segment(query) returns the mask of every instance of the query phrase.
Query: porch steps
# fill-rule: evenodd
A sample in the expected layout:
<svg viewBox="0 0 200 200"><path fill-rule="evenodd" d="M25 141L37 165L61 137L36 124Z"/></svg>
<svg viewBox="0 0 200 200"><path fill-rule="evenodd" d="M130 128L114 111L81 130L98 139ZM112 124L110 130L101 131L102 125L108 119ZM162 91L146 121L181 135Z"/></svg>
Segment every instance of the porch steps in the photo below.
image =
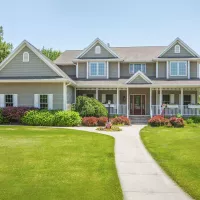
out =
<svg viewBox="0 0 200 200"><path fill-rule="evenodd" d="M149 119L150 119L150 116L129 116L129 118L132 124L147 124Z"/></svg>

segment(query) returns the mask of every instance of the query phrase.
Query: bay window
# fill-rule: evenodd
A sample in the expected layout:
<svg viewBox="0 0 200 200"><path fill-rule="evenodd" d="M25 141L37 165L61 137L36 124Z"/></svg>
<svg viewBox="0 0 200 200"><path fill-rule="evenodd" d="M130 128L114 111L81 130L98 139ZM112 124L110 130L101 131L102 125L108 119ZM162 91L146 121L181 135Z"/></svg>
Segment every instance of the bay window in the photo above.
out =
<svg viewBox="0 0 200 200"><path fill-rule="evenodd" d="M187 76L187 62L185 61L171 61L170 64L170 76Z"/></svg>
<svg viewBox="0 0 200 200"><path fill-rule="evenodd" d="M90 71L90 76L105 76L106 74L106 66L105 62L91 62L89 63Z"/></svg>
<svg viewBox="0 0 200 200"><path fill-rule="evenodd" d="M129 67L129 73L132 74L136 73L136 72L140 71L144 73L146 73L146 64L130 64Z"/></svg>

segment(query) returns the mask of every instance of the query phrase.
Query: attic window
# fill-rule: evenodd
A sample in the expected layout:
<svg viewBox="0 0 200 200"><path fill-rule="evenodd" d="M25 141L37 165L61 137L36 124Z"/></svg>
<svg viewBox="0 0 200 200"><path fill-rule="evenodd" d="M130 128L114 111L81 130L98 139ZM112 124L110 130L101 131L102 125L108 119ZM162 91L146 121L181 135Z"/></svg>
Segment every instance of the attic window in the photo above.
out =
<svg viewBox="0 0 200 200"><path fill-rule="evenodd" d="M23 62L29 62L29 53L28 52L24 52L23 55Z"/></svg>
<svg viewBox="0 0 200 200"><path fill-rule="evenodd" d="M174 53L180 53L180 45L175 45L174 49Z"/></svg>
<svg viewBox="0 0 200 200"><path fill-rule="evenodd" d="M101 47L100 46L96 46L95 49L95 54L101 54Z"/></svg>

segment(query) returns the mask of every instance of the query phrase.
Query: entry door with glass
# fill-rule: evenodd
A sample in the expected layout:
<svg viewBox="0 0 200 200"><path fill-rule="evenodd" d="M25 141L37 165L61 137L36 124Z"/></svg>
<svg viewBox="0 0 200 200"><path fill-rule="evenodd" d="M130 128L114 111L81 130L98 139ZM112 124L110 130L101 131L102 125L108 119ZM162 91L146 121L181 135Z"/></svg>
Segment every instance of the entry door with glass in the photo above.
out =
<svg viewBox="0 0 200 200"><path fill-rule="evenodd" d="M132 105L132 113L130 114L137 115L145 115L145 95L133 95L132 102L133 100Z"/></svg>

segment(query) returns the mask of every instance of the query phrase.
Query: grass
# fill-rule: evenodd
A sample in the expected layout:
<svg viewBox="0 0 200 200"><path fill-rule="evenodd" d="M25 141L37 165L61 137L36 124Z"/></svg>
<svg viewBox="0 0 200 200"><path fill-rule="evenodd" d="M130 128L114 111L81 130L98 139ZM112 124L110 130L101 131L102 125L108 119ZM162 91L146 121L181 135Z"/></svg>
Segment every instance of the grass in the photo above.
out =
<svg viewBox="0 0 200 200"><path fill-rule="evenodd" d="M172 179L178 183L183 189L195 199L200 199L200 127L187 126L184 128L170 128L162 127L154 128L148 126L141 130L141 137L146 147L154 158Z"/></svg>
<svg viewBox="0 0 200 200"><path fill-rule="evenodd" d="M114 149L114 139L109 136L93 133L81 131L66 129L31 127L25 127L21 126L11 127L0 127L0 199L5 200L12 200L16 199L23 200L82 200L119 200L123 199L122 193L115 166Z"/></svg>

